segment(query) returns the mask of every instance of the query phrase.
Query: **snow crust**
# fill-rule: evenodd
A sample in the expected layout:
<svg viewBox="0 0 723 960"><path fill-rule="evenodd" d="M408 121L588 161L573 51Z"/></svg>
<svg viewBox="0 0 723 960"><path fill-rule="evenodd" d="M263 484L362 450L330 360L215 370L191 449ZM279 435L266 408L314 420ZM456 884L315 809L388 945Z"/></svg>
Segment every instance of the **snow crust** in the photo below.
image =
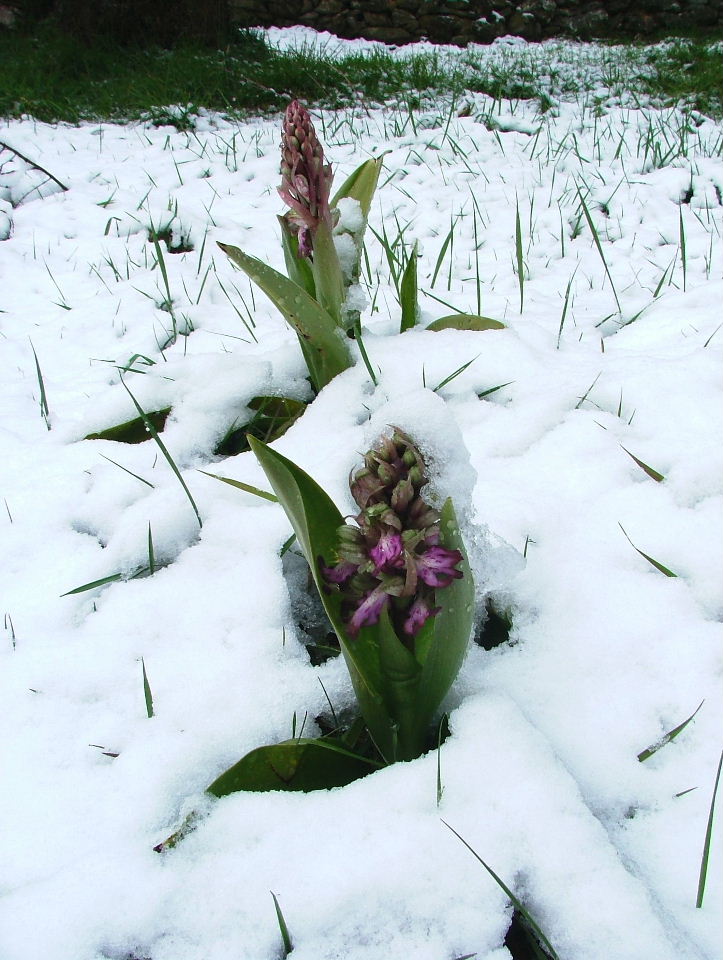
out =
<svg viewBox="0 0 723 960"><path fill-rule="evenodd" d="M472 96L470 116L449 118L449 105L420 113L414 130L394 108L335 115L325 147L341 181L366 157L388 150L369 225L418 241L421 326L399 335L399 309L382 249L367 233L371 270L362 292L364 343L380 380L375 389L361 360L329 384L274 447L312 474L346 514L353 509L346 478L389 423L409 431L430 459L435 498L454 497L474 565L480 611L488 598L513 618L511 641L488 652L473 644L447 703L452 731L439 756L444 795L437 806L437 755L385 769L342 789L310 794L236 794L211 803L203 789L253 747L290 737L294 713L312 736L329 697L338 712L352 706L353 694L342 662L312 668L297 634L279 550L291 531L280 507L202 475L200 469L269 489L253 455L214 456L219 439L249 416L248 401L259 394L310 398L296 336L214 245L231 242L283 270L277 230L278 123L204 115L192 133L145 124L50 126L27 119L9 122L2 137L52 172L69 190L28 193L36 173L16 167L0 203L0 419L0 582L2 589L0 791L0 955L3 960L260 960L282 955L271 890L278 896L299 960L509 959L503 943L512 910L503 891L440 820L451 824L524 901L564 960L720 960L721 830L716 818L704 909L694 909L703 841L720 747L723 491L721 372L721 126L701 116L684 135L686 149L660 165L644 146L650 129L670 138L690 120L677 111L561 102L542 116L531 103L501 105L517 122L488 127L489 102ZM154 440L133 446L83 437L136 416L118 370L144 410L172 409L162 438L198 505L203 526ZM422 327L445 313L478 311L504 321L505 330L428 332ZM173 313L149 237L151 227L185 237L194 249L165 256ZM147 566L150 524L157 572L68 596L75 586ZM163 856L152 851L195 809L201 816L196 831ZM680 736L642 764L636 756L693 713L701 710ZM515 255L515 198L522 226L525 283L522 310ZM155 716L146 717L140 657L152 688ZM584 197L606 258L604 266L578 196ZM638 548L678 575L666 577L631 545ZM45 428L34 349L49 410ZM451 224L455 240L432 275ZM665 476L653 481L632 456Z"/></svg>

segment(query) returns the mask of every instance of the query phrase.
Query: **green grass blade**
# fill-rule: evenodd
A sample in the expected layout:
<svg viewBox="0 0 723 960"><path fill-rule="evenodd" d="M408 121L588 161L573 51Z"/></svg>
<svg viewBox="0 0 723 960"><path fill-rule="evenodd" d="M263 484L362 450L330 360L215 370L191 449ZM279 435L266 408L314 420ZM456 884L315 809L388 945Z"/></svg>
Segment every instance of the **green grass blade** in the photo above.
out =
<svg viewBox="0 0 723 960"><path fill-rule="evenodd" d="M149 719L154 716L154 710L152 693L148 679L143 656L141 658L144 696L147 714Z"/></svg>
<svg viewBox="0 0 723 960"><path fill-rule="evenodd" d="M147 429L161 450L169 465L175 474L186 494L193 509L200 527L202 527L202 520L196 504L192 495L174 461L155 428L151 420L145 413L125 382L121 374L121 382L130 397L140 416L144 421Z"/></svg>
<svg viewBox="0 0 723 960"><path fill-rule="evenodd" d="M520 292L520 312L522 315L524 300L524 266L521 227L518 198L516 196L515 231L515 247L519 290Z"/></svg>
<svg viewBox="0 0 723 960"><path fill-rule="evenodd" d="M661 482L665 480L665 476L638 458L628 450L621 444L621 447L647 475L657 482Z"/></svg>
<svg viewBox="0 0 723 960"><path fill-rule="evenodd" d="M166 294L166 302L172 316L172 300L168 275L165 260L155 227L149 212L150 232L150 236L154 246L157 260L161 273Z"/></svg>
<svg viewBox="0 0 723 960"><path fill-rule="evenodd" d="M715 802L723 764L723 751L719 762L712 795L705 837L700 871L696 902L696 908L702 908L706 881L710 850Z"/></svg>
<svg viewBox="0 0 723 960"><path fill-rule="evenodd" d="M686 292L687 272L686 239L682 210L682 204L679 208L679 244L681 256L683 279L683 291Z"/></svg>
<svg viewBox="0 0 723 960"><path fill-rule="evenodd" d="M51 428L49 420L49 410L43 378L39 362L34 346L30 340L30 343L34 358L36 367L36 371L40 393L40 408L41 414L46 424L47 429L50 430Z"/></svg>
<svg viewBox="0 0 723 960"><path fill-rule="evenodd" d="M149 486L150 488L155 489L155 485L138 475L134 473L127 468L108 457L102 454L101 455L102 458L115 465L131 476L143 483Z"/></svg>
<svg viewBox="0 0 723 960"><path fill-rule="evenodd" d="M358 317L354 327L355 333L355 339L359 349L361 356L374 387L378 386L378 381L374 370L369 359L363 340L360 321Z"/></svg>
<svg viewBox="0 0 723 960"><path fill-rule="evenodd" d="M271 502L278 502L278 498L272 493L260 489L244 482L211 473L205 471L199 470L202 474L233 486L246 492Z"/></svg>
<svg viewBox="0 0 723 960"><path fill-rule="evenodd" d="M283 946L283 956L286 957L293 951L293 943L278 900L275 894L271 892L274 904L278 923L281 935Z"/></svg>
<svg viewBox="0 0 723 960"><path fill-rule="evenodd" d="M417 270L418 244L415 240L412 251L401 279L400 288L401 321L400 333L413 328L417 325L419 318Z"/></svg>
<svg viewBox="0 0 723 960"><path fill-rule="evenodd" d="M559 960L557 953L548 939L538 924L526 908L513 892L495 872L479 855L463 837L442 818L442 823L456 836L488 872L508 897L514 906L525 919L542 946L548 951L550 960Z"/></svg>
<svg viewBox="0 0 723 960"><path fill-rule="evenodd" d="M705 701L703 700L692 714L684 721L668 732L660 739L637 755L638 762L643 762L648 759L664 746L676 738L696 716Z"/></svg>
<svg viewBox="0 0 723 960"><path fill-rule="evenodd" d="M567 314L571 289L574 278L577 271L577 265L575 270L568 281L566 288L562 313L558 333L556 348L559 350L562 334Z"/></svg>
<svg viewBox="0 0 723 960"><path fill-rule="evenodd" d="M445 378L435 387L433 392L437 392L442 388L448 384L458 376L462 374L468 367L478 359L479 355L478 355L461 366L455 371Z"/></svg>
<svg viewBox="0 0 723 960"><path fill-rule="evenodd" d="M152 576L155 572L155 558L151 525L149 522L148 527L148 549L149 571Z"/></svg>
<svg viewBox="0 0 723 960"><path fill-rule="evenodd" d="M667 577L673 578L677 578L678 575L662 564L636 547L620 523L619 524L620 528L628 541L634 549L652 565Z"/></svg>
<svg viewBox="0 0 723 960"><path fill-rule="evenodd" d="M622 313L621 305L616 290L601 244L598 233L582 194L579 185L576 185L578 196L587 222L592 234L597 249L603 264L605 272L610 282L617 308L619 313Z"/></svg>
<svg viewBox="0 0 723 960"><path fill-rule="evenodd" d="M124 579L123 574L117 573L82 585L66 592L60 596L63 597L73 595L88 591L107 584L120 581Z"/></svg>
<svg viewBox="0 0 723 960"><path fill-rule="evenodd" d="M482 399L510 385L516 381L510 381L503 384L498 385L481 392L477 394L478 398Z"/></svg>
<svg viewBox="0 0 723 960"><path fill-rule="evenodd" d="M438 255L433 272L430 286L433 289L444 259L445 255L453 237L455 224L453 219L451 222L450 229L443 242Z"/></svg>

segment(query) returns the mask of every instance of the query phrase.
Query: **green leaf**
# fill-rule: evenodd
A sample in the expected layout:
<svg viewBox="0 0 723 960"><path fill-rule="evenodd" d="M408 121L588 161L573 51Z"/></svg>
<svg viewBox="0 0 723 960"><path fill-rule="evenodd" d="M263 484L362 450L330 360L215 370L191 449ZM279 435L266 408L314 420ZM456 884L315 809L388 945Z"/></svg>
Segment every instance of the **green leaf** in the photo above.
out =
<svg viewBox="0 0 723 960"><path fill-rule="evenodd" d="M435 591L435 601L442 609L431 621L433 628L431 635L424 643L416 642L416 655L422 667L417 702L417 722L426 726L431 723L435 712L448 692L458 673L466 654L472 630L475 598L474 582L451 499L447 499L441 511L440 544L447 549L459 550L463 558L460 567L463 574L462 578L456 579L447 587Z"/></svg>
<svg viewBox="0 0 723 960"><path fill-rule="evenodd" d="M291 739L278 744L260 747L250 752L237 763L226 771L208 787L206 791L219 798L241 790L258 792L273 790L296 791L309 791L343 786L370 773L381 766L379 762L360 756L330 740L316 739Z"/></svg>
<svg viewBox="0 0 723 960"><path fill-rule="evenodd" d="M701 708L705 701L703 700L692 714L684 721L668 732L660 739L637 755L637 758L641 763L648 759L660 749L677 737L694 718Z"/></svg>
<svg viewBox="0 0 723 960"><path fill-rule="evenodd" d="M361 270L361 260L367 221L382 165L382 156L364 161L345 181L331 200L332 209L338 206L340 200L347 198L358 201L362 216L359 226L354 230L345 231L352 237L356 251L356 256L348 276L344 277L343 281L346 288L358 282ZM351 330L359 320L359 310L349 310L344 317L344 325Z"/></svg>
<svg viewBox="0 0 723 960"><path fill-rule="evenodd" d="M311 297L315 299L315 286L313 274L309 260L298 255L298 238L291 230L286 217L278 216L281 232L282 246L288 278L305 290Z"/></svg>
<svg viewBox="0 0 723 960"><path fill-rule="evenodd" d="M425 329L429 331L437 331L451 329L467 331L481 331L501 329L506 329L505 324L497 320L490 318L481 316L466 314L451 314L438 319L429 324Z"/></svg>
<svg viewBox="0 0 723 960"><path fill-rule="evenodd" d="M356 640L352 641L347 637L341 614L341 597L329 591L321 576L320 559L330 564L336 555L338 529L344 522L344 518L324 490L307 474L293 463L255 438L250 438L250 444L290 521L300 547L308 563L321 600L340 644L360 708L372 736L381 752L386 756L385 744L389 745L390 719L381 696L381 678L377 637L373 627L364 627Z"/></svg>
<svg viewBox="0 0 723 960"><path fill-rule="evenodd" d="M376 158L371 158L359 165L343 183L332 199L330 204L332 208L337 207L340 199L351 198L359 202L365 222L369 213L383 163L383 155Z"/></svg>
<svg viewBox="0 0 723 960"><path fill-rule="evenodd" d="M377 745L389 762L414 759L420 755L424 749L427 737L427 725L418 721L417 704L421 667L414 654L401 642L391 623L388 612L384 610L381 615L378 626L374 628L379 644L379 659L381 670L382 696L391 720L390 742Z"/></svg>
<svg viewBox="0 0 723 960"><path fill-rule="evenodd" d="M172 408L168 407L157 411L149 412L144 415L94 433L89 434L83 439L90 440L107 440L130 444L139 444L152 438L146 424L146 418L150 421L157 432L163 431L166 421Z"/></svg>
<svg viewBox="0 0 723 960"><path fill-rule="evenodd" d="M219 243L219 247L264 291L298 335L314 386L318 391L338 374L352 366L352 359L349 349L334 320L326 310L301 287L268 265L233 246Z"/></svg>
<svg viewBox="0 0 723 960"><path fill-rule="evenodd" d="M312 266L315 288L315 298L331 317L336 325L340 325L342 304L345 297L345 284L331 229L326 223L320 222L313 234L313 255Z"/></svg>
<svg viewBox="0 0 723 960"><path fill-rule="evenodd" d="M418 245L415 241L412 251L401 279L400 289L401 322L400 329L401 333L416 326L419 318L417 271L417 253Z"/></svg>

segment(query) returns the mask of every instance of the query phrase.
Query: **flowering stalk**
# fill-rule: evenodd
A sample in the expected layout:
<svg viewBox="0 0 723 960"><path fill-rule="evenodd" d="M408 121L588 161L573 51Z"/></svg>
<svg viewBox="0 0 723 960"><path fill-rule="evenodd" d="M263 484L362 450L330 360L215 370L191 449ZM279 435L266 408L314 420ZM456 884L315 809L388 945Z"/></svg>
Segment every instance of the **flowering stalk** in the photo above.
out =
<svg viewBox="0 0 723 960"><path fill-rule="evenodd" d="M330 197L333 174L331 165L325 162L324 152L308 112L298 100L293 100L287 108L282 125L281 152L281 184L277 191L290 209L285 218L290 230L297 240L297 256L311 260L317 300L329 313L337 324L340 320L344 291L342 271L333 241L333 220Z"/></svg>
<svg viewBox="0 0 723 960"><path fill-rule="evenodd" d="M386 761L414 759L426 749L436 711L455 678L464 657L471 632L475 589L450 499L439 512L424 501L420 491L428 481L425 461L410 438L397 429L382 439L365 455L363 467L353 474L349 485L360 512L348 524L326 493L302 469L252 437L248 440L289 518L339 642L366 725Z"/></svg>

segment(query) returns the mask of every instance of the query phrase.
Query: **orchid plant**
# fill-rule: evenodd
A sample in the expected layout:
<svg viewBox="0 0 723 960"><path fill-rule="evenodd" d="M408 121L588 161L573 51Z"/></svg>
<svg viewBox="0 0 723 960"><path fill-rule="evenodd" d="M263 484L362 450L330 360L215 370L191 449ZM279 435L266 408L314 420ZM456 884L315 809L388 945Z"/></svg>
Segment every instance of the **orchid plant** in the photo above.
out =
<svg viewBox="0 0 723 960"><path fill-rule="evenodd" d="M341 372L354 364L348 337L355 337L372 379L376 381L363 347L358 299L354 294L361 275L361 260L367 222L382 165L382 157L368 159L356 169L332 197L331 191L334 175L307 109L296 99L286 109L282 124L279 196L290 209L278 218L287 276L258 259L229 244L219 243L219 247L264 291L297 334L313 388L317 392ZM417 284L417 252L410 257L402 283L400 333L418 323ZM469 314L451 314L429 324L428 330L450 329L483 330L504 328L500 321Z"/></svg>
<svg viewBox="0 0 723 960"><path fill-rule="evenodd" d="M371 759L354 750L359 735L296 739L254 750L217 779L208 789L216 796L242 789L305 789L341 785L389 762L415 759L433 744L436 714L460 668L471 635L474 609L474 584L451 499L438 510L425 500L423 489L430 479L423 456L411 438L395 427L365 454L363 465L351 475L350 490L360 512L346 520L324 490L298 466L257 439L249 442L289 519L346 662L363 721L377 752Z"/></svg>
<svg viewBox="0 0 723 960"><path fill-rule="evenodd" d="M277 190L289 209L279 220L287 276L233 246L219 243L221 248L269 297L297 334L313 386L317 391L353 363L346 332L358 325L359 315L348 292L358 283L365 230L382 163L382 157L367 160L356 169L332 197L333 169L326 159L309 112L295 99L287 108L282 125L281 154L281 184ZM342 220L339 212L343 206L351 215ZM344 253L344 269L339 256L340 248Z"/></svg>

